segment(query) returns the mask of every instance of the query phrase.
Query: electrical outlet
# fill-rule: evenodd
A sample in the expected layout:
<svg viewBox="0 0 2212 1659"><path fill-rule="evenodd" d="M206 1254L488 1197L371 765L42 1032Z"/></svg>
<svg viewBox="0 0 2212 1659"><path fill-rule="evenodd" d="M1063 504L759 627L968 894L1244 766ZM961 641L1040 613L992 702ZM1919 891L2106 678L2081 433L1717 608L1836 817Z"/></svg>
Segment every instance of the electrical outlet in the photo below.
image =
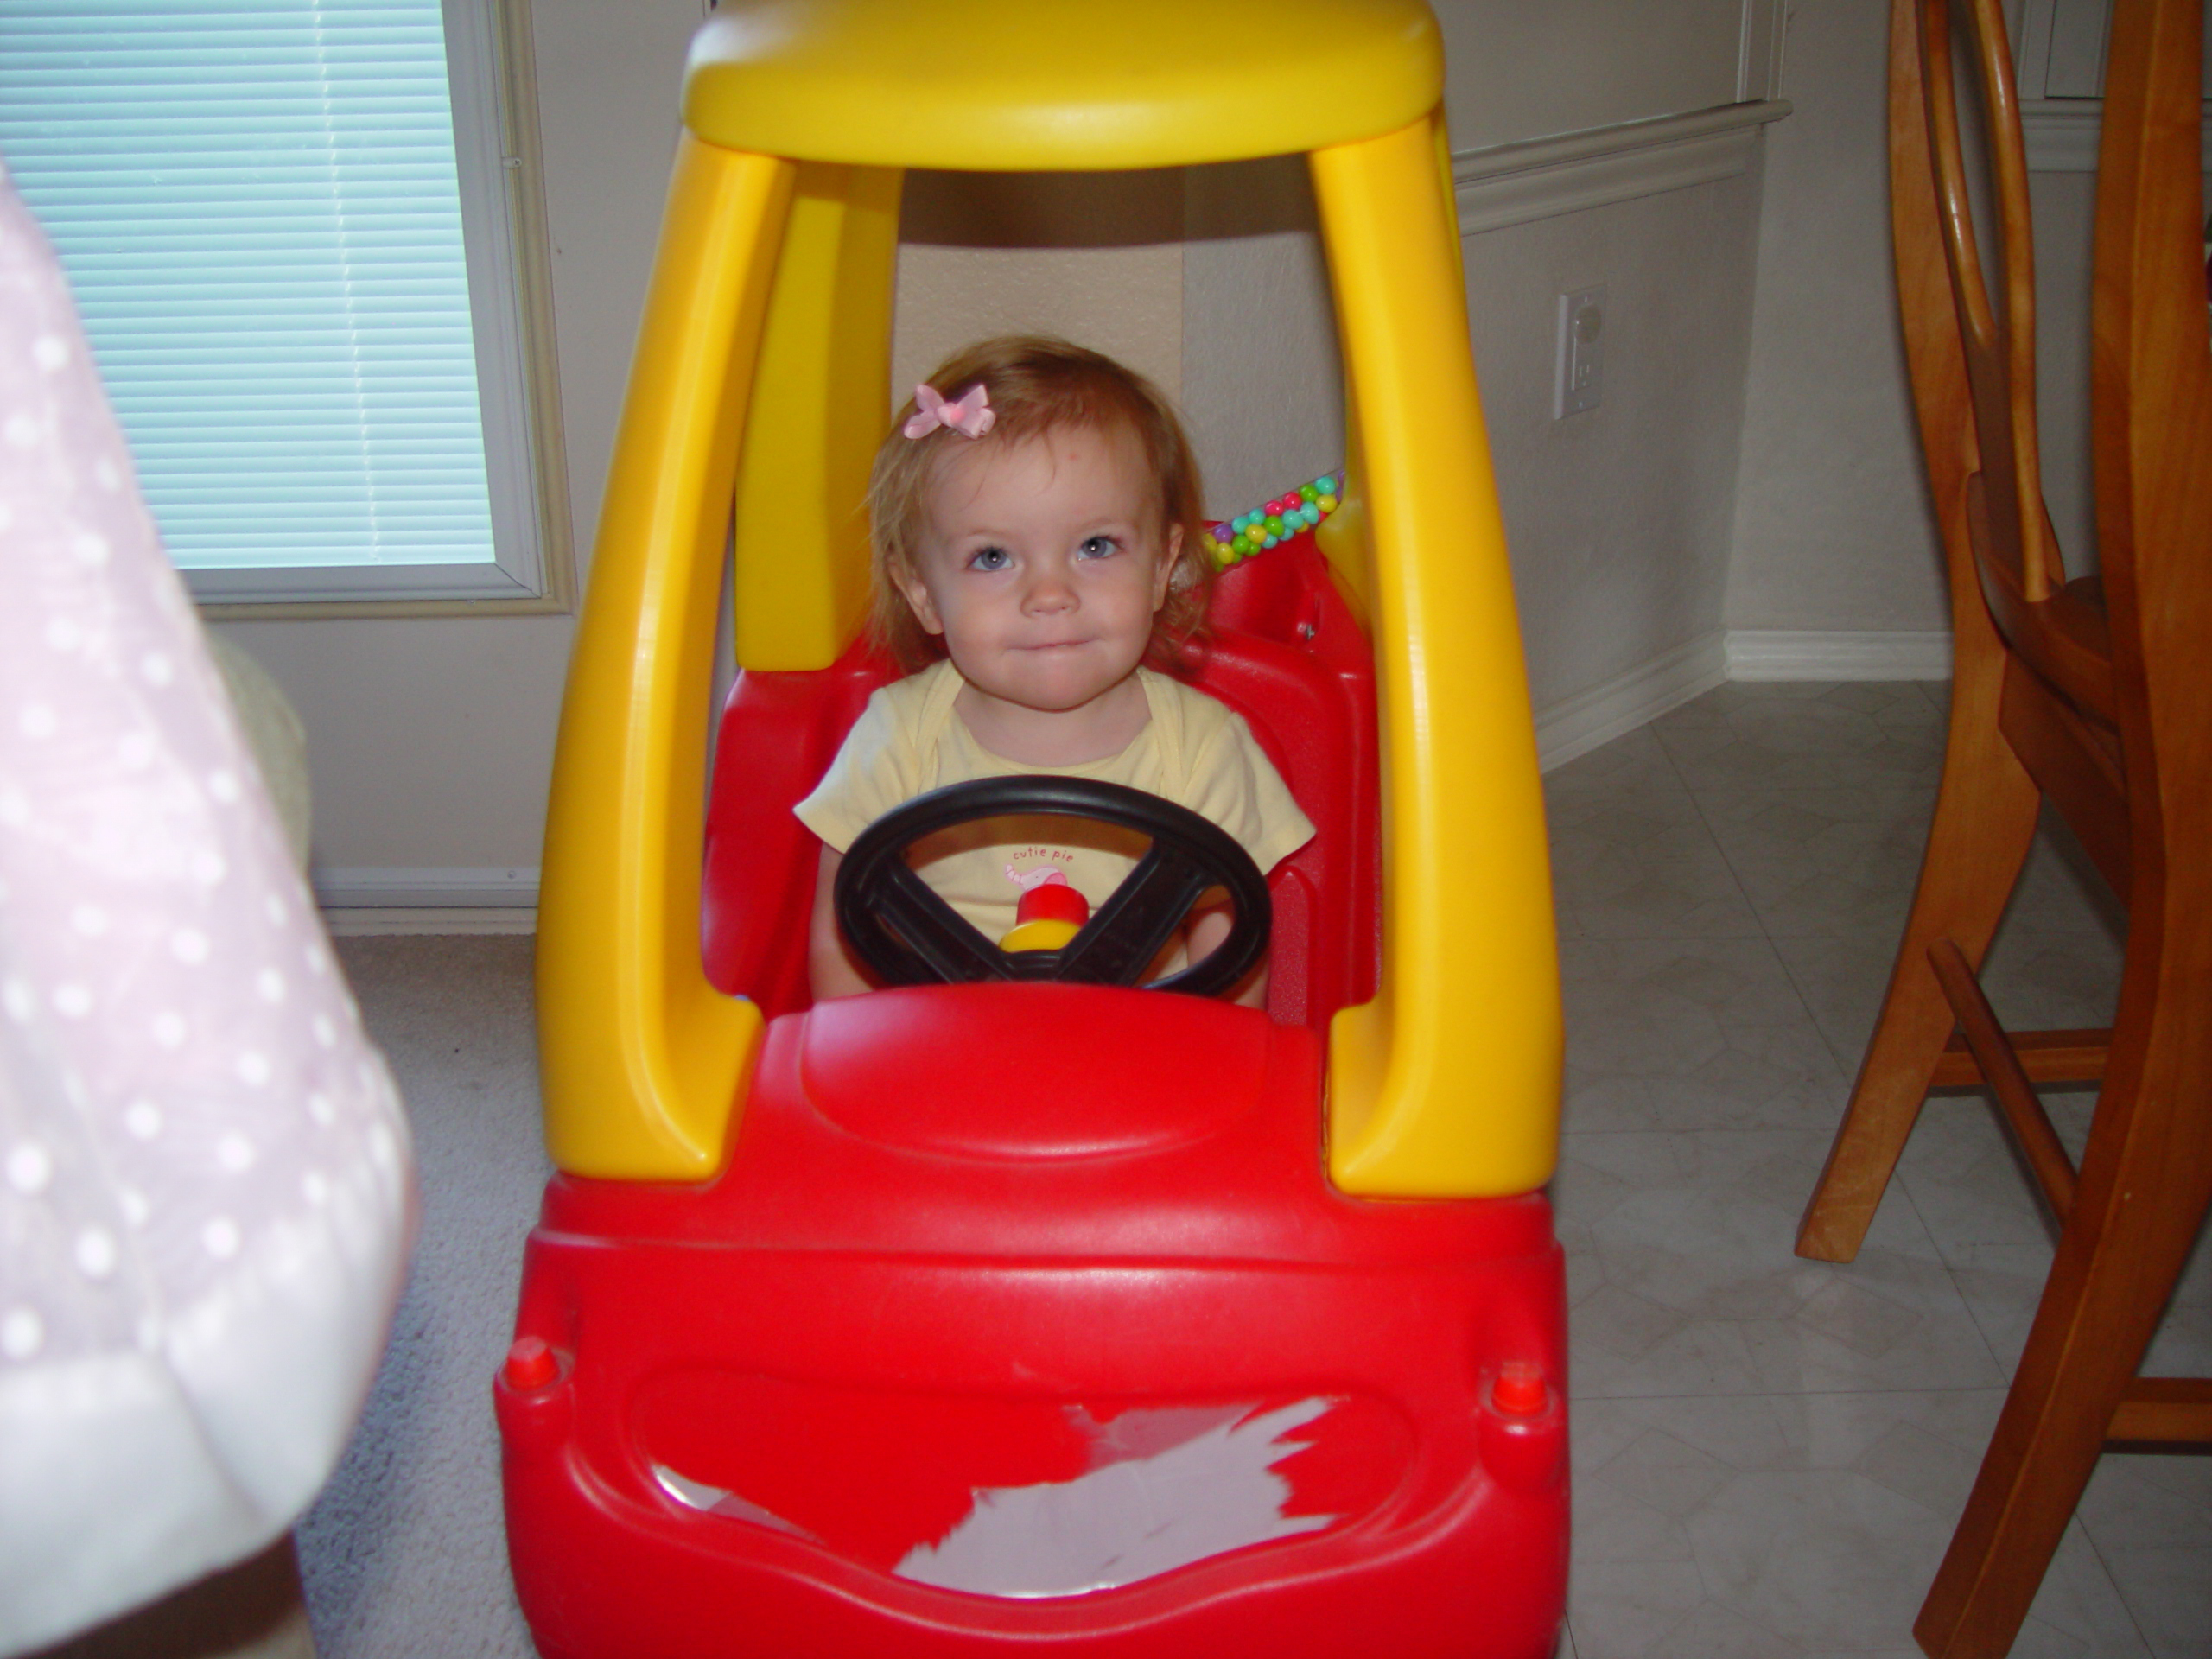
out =
<svg viewBox="0 0 2212 1659"><path fill-rule="evenodd" d="M1555 420L1596 407L1601 400L1606 286L1603 283L1560 295L1558 303L1558 342L1554 413Z"/></svg>

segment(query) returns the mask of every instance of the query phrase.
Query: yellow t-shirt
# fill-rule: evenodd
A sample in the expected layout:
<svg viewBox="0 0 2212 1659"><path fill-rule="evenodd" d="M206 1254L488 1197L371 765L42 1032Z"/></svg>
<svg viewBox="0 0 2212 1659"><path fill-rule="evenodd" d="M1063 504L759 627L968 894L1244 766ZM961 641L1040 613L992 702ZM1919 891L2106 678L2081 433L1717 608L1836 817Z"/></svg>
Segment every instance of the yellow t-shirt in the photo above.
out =
<svg viewBox="0 0 2212 1659"><path fill-rule="evenodd" d="M1050 775L1093 779L1143 790L1188 808L1221 826L1244 848L1264 874L1315 833L1241 717L1213 698L1151 670L1138 671L1151 715L1143 730L1119 754L1077 766L1046 767L1010 760L983 749L953 708L963 681L948 660L875 691L819 785L794 810L809 829L841 855L868 824L894 807L932 789L985 778ZM924 878L987 938L995 941L1013 926L1021 892L1055 868L1096 908L1115 890L1147 845L1141 832L1050 814L986 819L940 832L917 843L912 859Z"/></svg>

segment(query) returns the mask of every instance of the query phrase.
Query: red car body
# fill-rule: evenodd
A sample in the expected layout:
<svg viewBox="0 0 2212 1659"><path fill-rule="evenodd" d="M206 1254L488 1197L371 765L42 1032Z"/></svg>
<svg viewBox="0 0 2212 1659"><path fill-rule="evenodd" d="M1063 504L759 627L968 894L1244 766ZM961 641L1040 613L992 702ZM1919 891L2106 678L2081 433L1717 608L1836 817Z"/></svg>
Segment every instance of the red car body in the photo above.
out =
<svg viewBox="0 0 2212 1659"><path fill-rule="evenodd" d="M797 1656L1548 1656L1563 1607L1567 1548L1563 1268L1544 1197L1418 1202L1348 1198L1323 1173L1323 1054L1331 1014L1374 995L1378 837L1371 662L1361 632L1303 538L1230 572L1192 679L1245 715L1319 832L1270 876L1276 913L1269 1014L1170 995L1077 985L999 984L905 988L809 1007L804 950L817 845L789 810L817 779L886 665L857 653L821 673L743 676L724 710L708 829L703 950L715 983L759 1001L772 1020L720 1175L696 1186L555 1178L528 1249L514 1355L495 1386L513 1568L526 1617L549 1659Z"/></svg>

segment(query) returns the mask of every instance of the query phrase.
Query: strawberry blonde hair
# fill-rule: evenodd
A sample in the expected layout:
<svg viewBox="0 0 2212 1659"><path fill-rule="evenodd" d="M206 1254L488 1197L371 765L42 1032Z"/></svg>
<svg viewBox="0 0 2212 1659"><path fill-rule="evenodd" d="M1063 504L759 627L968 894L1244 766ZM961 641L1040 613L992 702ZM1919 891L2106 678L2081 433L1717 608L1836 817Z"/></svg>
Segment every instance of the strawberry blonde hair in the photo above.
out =
<svg viewBox="0 0 2212 1659"><path fill-rule="evenodd" d="M949 401L959 400L978 384L986 388L995 422L985 437L972 440L940 426L916 440L903 436L902 427L917 409L911 399L899 410L873 466L868 494L873 549L869 634L909 673L945 655L943 639L924 629L898 584L915 573L931 492L950 458L971 443L1010 447L1067 427L1126 434L1135 441L1157 490L1158 531L1163 550L1173 527L1183 531L1164 602L1154 618L1147 658L1163 664L1202 630L1214 574L1201 507L1201 480L1188 440L1171 404L1148 380L1101 354L1049 336L1002 336L972 344L939 365L927 383Z"/></svg>

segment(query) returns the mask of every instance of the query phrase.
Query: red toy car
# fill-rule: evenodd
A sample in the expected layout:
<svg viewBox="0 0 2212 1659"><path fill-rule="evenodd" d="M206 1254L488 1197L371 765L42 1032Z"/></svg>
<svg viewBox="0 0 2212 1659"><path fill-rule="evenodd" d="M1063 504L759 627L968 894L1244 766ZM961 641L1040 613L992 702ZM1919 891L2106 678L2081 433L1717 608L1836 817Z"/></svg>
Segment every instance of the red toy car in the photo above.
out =
<svg viewBox="0 0 2212 1659"><path fill-rule="evenodd" d="M549 1659L970 1659L987 1655L1546 1659L1562 1616L1567 1551L1563 1268L1541 1188L1556 1162L1560 1031L1541 791L1504 539L1482 427L1446 168L1441 35L1422 0L977 0L957 30L914 0L725 0L694 41L670 196L569 670L541 884L537 1006L552 1184L528 1251L515 1343L497 1384L511 1557L524 1611ZM1193 880L1244 885L1236 931L1273 920L1267 1013L1167 991L1002 981L1004 951L949 935L934 966L949 979L810 1007L804 956L818 846L792 815L890 668L855 647L869 556L855 506L884 428L904 169L1014 172L1195 167L1305 156L1340 331L1349 455L1335 516L1226 573L1192 679L1245 716L1318 832L1265 880L1150 807L1152 850L1058 954L1061 967L1113 943L1125 969ZM840 914L854 947L885 923L921 957L929 929L896 913L897 858L870 892L857 842L841 868ZM740 678L721 712L710 799L703 788L717 600L728 582Z"/></svg>
<svg viewBox="0 0 2212 1659"><path fill-rule="evenodd" d="M859 657L818 674L746 675L724 713L708 839L707 957L717 984L759 987L772 1020L725 1171L701 1185L555 1179L529 1249L516 1346L498 1386L512 1555L524 1610L548 1656L965 1655L1544 1655L1551 1651L1567 1571L1562 1262L1542 1196L1442 1203L1350 1199L1328 1185L1321 1161L1322 1033L1336 1008L1373 993L1376 833L1370 677L1363 639L1303 539L1224 577L1217 634L1195 680L1244 715L1321 832L1274 874L1273 1016L1195 997L1081 984L922 986L805 1007L804 938L813 842L791 815L885 668Z"/></svg>

